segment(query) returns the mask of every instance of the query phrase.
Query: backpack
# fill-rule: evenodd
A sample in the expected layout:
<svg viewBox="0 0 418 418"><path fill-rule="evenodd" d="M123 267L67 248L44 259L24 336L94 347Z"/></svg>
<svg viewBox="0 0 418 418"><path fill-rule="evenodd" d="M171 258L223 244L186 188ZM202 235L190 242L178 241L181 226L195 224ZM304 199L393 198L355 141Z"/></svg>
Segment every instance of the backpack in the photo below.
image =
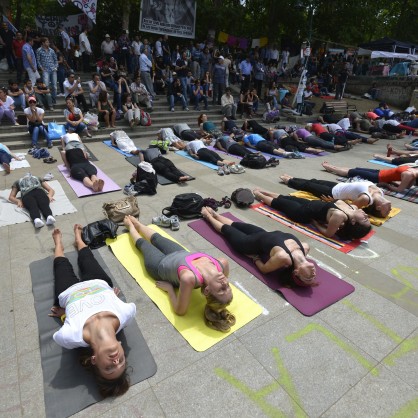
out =
<svg viewBox="0 0 418 418"><path fill-rule="evenodd" d="M279 114L280 114L279 110L273 110L271 111L265 112L263 115L263 120L267 123L274 123L279 121L280 119Z"/></svg>
<svg viewBox="0 0 418 418"><path fill-rule="evenodd" d="M251 190L247 188L238 188L232 193L231 198L231 199L238 207L245 208L249 207L253 202L254 204L254 196Z"/></svg>
<svg viewBox="0 0 418 418"><path fill-rule="evenodd" d="M253 154L247 154L241 159L240 164L241 165L248 168L259 169L266 167L267 161L265 157L263 155L255 153L251 153Z"/></svg>
<svg viewBox="0 0 418 418"><path fill-rule="evenodd" d="M135 181L134 186L135 191L139 194L143 194L154 195L157 193L157 187L158 181L157 176L154 169L153 169L151 164L146 162L142 162L137 165L136 177Z"/></svg>
<svg viewBox="0 0 418 418"><path fill-rule="evenodd" d="M183 193L185 194L180 194L175 197L170 207L166 207L162 210L162 214L169 217L173 215L177 215L181 218L186 219L198 218L201 217L201 210L204 205L204 201L202 197L195 193Z"/></svg>
<svg viewBox="0 0 418 418"><path fill-rule="evenodd" d="M152 124L151 117L149 113L144 111L141 108L140 113L140 124L143 126L149 126Z"/></svg>

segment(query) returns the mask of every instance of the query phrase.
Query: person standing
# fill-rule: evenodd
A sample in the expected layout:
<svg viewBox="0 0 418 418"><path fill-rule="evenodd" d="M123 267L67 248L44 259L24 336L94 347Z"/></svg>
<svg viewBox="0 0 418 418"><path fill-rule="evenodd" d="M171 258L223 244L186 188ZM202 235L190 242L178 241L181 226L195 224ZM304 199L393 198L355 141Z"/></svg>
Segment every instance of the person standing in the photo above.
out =
<svg viewBox="0 0 418 418"><path fill-rule="evenodd" d="M41 47L37 51L37 58L38 64L42 72L43 83L48 87L51 85L51 95L54 104L56 102L57 88L57 76L58 62L56 54L54 50L49 46L50 44L49 40L46 36L41 39Z"/></svg>
<svg viewBox="0 0 418 418"><path fill-rule="evenodd" d="M155 93L153 86L151 75L152 67L152 62L149 57L151 55L145 47L142 53L141 53L139 61L140 65L140 76L142 81L148 91L152 96L154 98L156 94Z"/></svg>
<svg viewBox="0 0 418 418"><path fill-rule="evenodd" d="M241 91L247 91L249 88L250 83L251 79L252 65L250 61L250 56L247 56L246 59L241 62L239 66L241 78Z"/></svg>
<svg viewBox="0 0 418 418"><path fill-rule="evenodd" d="M221 105L221 98L225 89L226 81L226 68L224 65L224 57L219 55L218 61L213 68L213 77L212 75L213 83L213 104Z"/></svg>
<svg viewBox="0 0 418 418"><path fill-rule="evenodd" d="M22 54L22 50L25 43L24 39L23 41L22 33L18 32L17 31L16 36L16 37L13 41L13 53L17 75L17 82L20 83L22 82L23 67Z"/></svg>
<svg viewBox="0 0 418 418"><path fill-rule="evenodd" d="M115 41L111 39L110 35L106 33L105 38L105 39L101 44L101 52L107 61L108 60L113 56L116 48Z"/></svg>
<svg viewBox="0 0 418 418"><path fill-rule="evenodd" d="M41 77L37 69L37 64L36 57L33 48L34 39L27 35L26 42L22 48L22 57L23 67L28 74L28 76L32 83L32 85L36 85L36 80Z"/></svg>
<svg viewBox="0 0 418 418"><path fill-rule="evenodd" d="M13 56L13 44L14 34L9 28L9 26L7 22L3 22L0 31L0 37L3 42L4 51L7 61L10 73L14 72L15 66Z"/></svg>
<svg viewBox="0 0 418 418"><path fill-rule="evenodd" d="M188 101L187 80L187 75L189 70L188 65L187 56L186 52L183 52L181 58L176 60L175 69L178 77L181 83L183 96L186 102L186 108L188 105Z"/></svg>
<svg viewBox="0 0 418 418"><path fill-rule="evenodd" d="M67 63L70 65L71 53L71 42L70 38L63 25L60 25L59 29L62 45L62 53Z"/></svg>
<svg viewBox="0 0 418 418"><path fill-rule="evenodd" d="M82 32L79 36L79 43L80 51L82 55L83 67L83 71L85 72L89 72L90 70L90 56L92 53L91 45L87 35L88 35L88 29L89 28L85 27Z"/></svg>

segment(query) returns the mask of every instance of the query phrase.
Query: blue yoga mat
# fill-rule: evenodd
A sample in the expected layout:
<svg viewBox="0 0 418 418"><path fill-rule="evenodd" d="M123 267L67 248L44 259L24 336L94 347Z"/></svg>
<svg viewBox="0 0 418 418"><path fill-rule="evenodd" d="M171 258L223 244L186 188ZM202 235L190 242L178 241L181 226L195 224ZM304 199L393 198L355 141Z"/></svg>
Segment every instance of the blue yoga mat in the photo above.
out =
<svg viewBox="0 0 418 418"><path fill-rule="evenodd" d="M110 148L127 157L131 157L133 154L125 152L124 152L118 148L112 145L111 140L106 140L102 142ZM136 148L139 149L140 151L140 148Z"/></svg>
<svg viewBox="0 0 418 418"><path fill-rule="evenodd" d="M367 161L374 164L376 164L384 166L390 167L392 168L397 167L397 166L386 162L374 159L371 159Z"/></svg>
<svg viewBox="0 0 418 418"><path fill-rule="evenodd" d="M183 157L191 160L195 162L203 165L214 170L216 170L220 167L216 165L205 161L199 160L196 159L192 157L185 151L181 150L182 151L176 151L175 153Z"/></svg>

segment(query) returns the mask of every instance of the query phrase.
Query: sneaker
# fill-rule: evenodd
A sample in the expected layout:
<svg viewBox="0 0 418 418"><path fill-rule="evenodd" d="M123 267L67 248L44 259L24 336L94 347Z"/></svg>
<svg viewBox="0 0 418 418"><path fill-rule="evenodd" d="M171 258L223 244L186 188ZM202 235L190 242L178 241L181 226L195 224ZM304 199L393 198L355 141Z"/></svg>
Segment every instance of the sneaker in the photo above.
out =
<svg viewBox="0 0 418 418"><path fill-rule="evenodd" d="M166 228L170 228L171 226L171 219L164 215L160 215L160 216L152 218L152 224L154 224L158 226L161 226Z"/></svg>
<svg viewBox="0 0 418 418"><path fill-rule="evenodd" d="M173 146L169 146L168 149L170 151L177 151L177 148Z"/></svg>
<svg viewBox="0 0 418 418"><path fill-rule="evenodd" d="M88 131L86 134L87 138L92 138L92 136Z"/></svg>
<svg viewBox="0 0 418 418"><path fill-rule="evenodd" d="M47 148L49 149L53 148L53 144L54 143L50 142L47 144Z"/></svg>
<svg viewBox="0 0 418 418"><path fill-rule="evenodd" d="M224 176L225 173L222 167L219 167L217 171L217 174L221 176Z"/></svg>
<svg viewBox="0 0 418 418"><path fill-rule="evenodd" d="M172 112L176 111L175 110L174 107L170 108L171 113Z"/></svg>
<svg viewBox="0 0 418 418"><path fill-rule="evenodd" d="M46 225L54 225L56 221L54 217L51 215L49 215L46 220Z"/></svg>
<svg viewBox="0 0 418 418"><path fill-rule="evenodd" d="M34 221L34 225L37 229L41 228L45 225L43 221L39 218L36 218Z"/></svg>
<svg viewBox="0 0 418 418"><path fill-rule="evenodd" d="M244 168L242 168L240 169L237 164L235 164L230 167L230 172L233 174L240 174L244 172L246 171L242 169Z"/></svg>
<svg viewBox="0 0 418 418"><path fill-rule="evenodd" d="M53 179L54 177L54 175L50 172L48 172L43 178L44 181L49 181Z"/></svg>
<svg viewBox="0 0 418 418"><path fill-rule="evenodd" d="M134 185L130 184L124 187L123 193L129 196L137 196L137 192L134 188Z"/></svg>
<svg viewBox="0 0 418 418"><path fill-rule="evenodd" d="M121 109L119 109L118 112L119 114L123 114L123 110Z"/></svg>
<svg viewBox="0 0 418 418"><path fill-rule="evenodd" d="M284 158L292 159L295 158L295 153L293 152L286 152L283 154Z"/></svg>
<svg viewBox="0 0 418 418"><path fill-rule="evenodd" d="M183 109L185 110L183 111L189 111L189 108L187 107Z"/></svg>
<svg viewBox="0 0 418 418"><path fill-rule="evenodd" d="M230 169L228 165L224 165L223 168L224 173L227 175L229 175L231 173Z"/></svg>
<svg viewBox="0 0 418 418"><path fill-rule="evenodd" d="M49 110L53 112L55 111L54 107L50 107Z"/></svg>
<svg viewBox="0 0 418 418"><path fill-rule="evenodd" d="M171 225L171 230L176 231L180 229L180 224L179 219L177 215L174 215L169 218Z"/></svg>

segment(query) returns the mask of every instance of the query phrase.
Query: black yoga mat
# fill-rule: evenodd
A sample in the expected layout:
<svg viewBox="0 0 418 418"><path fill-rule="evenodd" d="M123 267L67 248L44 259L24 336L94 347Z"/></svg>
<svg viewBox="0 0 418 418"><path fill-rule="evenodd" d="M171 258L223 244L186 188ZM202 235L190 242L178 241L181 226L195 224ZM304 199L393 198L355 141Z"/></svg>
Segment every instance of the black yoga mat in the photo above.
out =
<svg viewBox="0 0 418 418"><path fill-rule="evenodd" d="M162 185L177 184L163 176L159 174L157 174L157 179L159 184ZM140 162L139 158L136 154L135 156L127 157L124 158L131 164L136 167L139 163ZM188 176L190 177L189 181L196 179L185 172L179 169L179 170L183 175Z"/></svg>
<svg viewBox="0 0 418 418"><path fill-rule="evenodd" d="M46 417L68 417L101 400L94 378L79 363L79 349L68 350L55 343L52 336L60 328L60 321L56 318L48 317L54 298L53 261L53 257L49 257L30 264L34 301L39 331L41 359L43 374ZM122 343L125 351L131 385L138 383L156 374L157 367L152 355L134 319L127 327L118 334L118 338ZM66 255L74 267L77 275L77 252L71 252ZM98 251L94 251L94 256L109 275L109 271Z"/></svg>

